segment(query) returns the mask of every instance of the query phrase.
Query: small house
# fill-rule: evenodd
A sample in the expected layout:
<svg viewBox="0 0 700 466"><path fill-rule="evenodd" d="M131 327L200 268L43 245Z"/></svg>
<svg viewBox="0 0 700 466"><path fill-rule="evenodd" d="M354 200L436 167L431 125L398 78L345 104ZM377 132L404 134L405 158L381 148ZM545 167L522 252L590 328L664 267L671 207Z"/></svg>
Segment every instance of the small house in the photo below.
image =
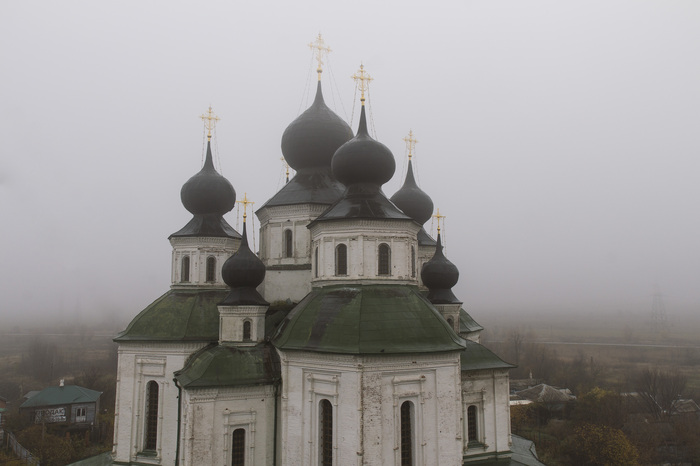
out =
<svg viewBox="0 0 700 466"><path fill-rule="evenodd" d="M97 426L97 414L99 410L99 400L102 392L97 391L74 385L64 385L62 380L60 385L48 387L29 397L20 407L20 412L26 414L35 424L54 424L70 428L67 430L82 430Z"/></svg>

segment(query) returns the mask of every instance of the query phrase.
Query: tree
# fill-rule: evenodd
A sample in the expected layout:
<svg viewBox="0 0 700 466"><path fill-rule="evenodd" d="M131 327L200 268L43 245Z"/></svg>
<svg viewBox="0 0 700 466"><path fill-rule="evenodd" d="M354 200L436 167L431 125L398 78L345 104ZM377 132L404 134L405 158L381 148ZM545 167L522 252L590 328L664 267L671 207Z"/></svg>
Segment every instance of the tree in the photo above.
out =
<svg viewBox="0 0 700 466"><path fill-rule="evenodd" d="M639 373L635 380L635 388L638 394L638 400L643 410L652 415L658 420L676 413L675 407L676 402L681 396L687 384L687 377L681 374L677 370L669 371L662 371L657 368L654 369L646 368Z"/></svg>
<svg viewBox="0 0 700 466"><path fill-rule="evenodd" d="M621 430L605 426L586 423L574 429L573 435L566 438L561 448L566 458L566 463L575 466L603 465L608 466L634 466L639 464L637 451Z"/></svg>
<svg viewBox="0 0 700 466"><path fill-rule="evenodd" d="M609 426L615 428L621 428L624 424L627 412L624 407L623 398L615 392L596 387L587 393L579 397L575 404L571 417L575 422Z"/></svg>

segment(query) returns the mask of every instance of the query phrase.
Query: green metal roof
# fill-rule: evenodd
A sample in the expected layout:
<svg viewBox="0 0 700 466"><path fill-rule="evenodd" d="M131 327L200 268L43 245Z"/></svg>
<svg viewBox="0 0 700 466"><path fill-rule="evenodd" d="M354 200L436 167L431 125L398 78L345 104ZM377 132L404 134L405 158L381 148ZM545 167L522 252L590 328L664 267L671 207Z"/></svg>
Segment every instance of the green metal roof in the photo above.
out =
<svg viewBox="0 0 700 466"><path fill-rule="evenodd" d="M388 354L454 351L464 349L465 341L455 333L429 301L425 299L415 286L397 285L335 285L313 290L289 313L273 340L273 344L280 349L349 354Z"/></svg>
<svg viewBox="0 0 700 466"><path fill-rule="evenodd" d="M175 290L171 289L147 307L133 319L126 329L114 338L115 342L135 341L218 341L219 333L219 315L217 304L225 298L229 290Z"/></svg>
<svg viewBox="0 0 700 466"><path fill-rule="evenodd" d="M488 349L480 344L466 339L466 347L460 354L462 371L469 370L498 369L504 369L516 367L515 365L505 362Z"/></svg>
<svg viewBox="0 0 700 466"><path fill-rule="evenodd" d="M205 347L191 357L183 369L175 373L175 377L184 388L270 384L280 379L280 368L279 359L275 350L268 343L262 343L252 347L234 347L218 345Z"/></svg>
<svg viewBox="0 0 700 466"><path fill-rule="evenodd" d="M48 387L41 391L24 402L19 408L52 406L70 404L94 402L98 400L102 392L97 391L73 385L68 385L64 386L54 386Z"/></svg>
<svg viewBox="0 0 700 466"><path fill-rule="evenodd" d="M459 329L460 333L470 333L483 330L483 327L474 320L467 312L467 311L462 308L461 307L459 317L460 327Z"/></svg>

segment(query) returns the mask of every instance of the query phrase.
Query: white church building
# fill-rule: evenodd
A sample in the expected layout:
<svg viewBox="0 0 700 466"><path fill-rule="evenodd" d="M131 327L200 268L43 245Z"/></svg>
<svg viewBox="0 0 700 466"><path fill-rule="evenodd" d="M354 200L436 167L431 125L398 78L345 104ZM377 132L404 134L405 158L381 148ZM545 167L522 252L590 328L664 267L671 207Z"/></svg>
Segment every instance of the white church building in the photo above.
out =
<svg viewBox="0 0 700 466"><path fill-rule="evenodd" d="M169 238L172 248L171 289L140 312L115 339L119 347L113 464L132 465L310 466L385 465L540 464L534 460L521 462L510 429L508 364L479 343L480 328L450 289L458 282L458 269L443 255L439 228L436 241L422 227L433 214L433 202L416 184L410 159L404 186L389 199L381 188L395 174L395 160L388 148L368 135L364 99L357 134L323 102L320 67L315 102L289 125L282 136L282 154L297 174L256 212L260 225L259 253L250 250L246 222L239 234L222 217L235 206L236 190L214 167L209 143L203 168L182 186L181 201L194 218Z"/></svg>

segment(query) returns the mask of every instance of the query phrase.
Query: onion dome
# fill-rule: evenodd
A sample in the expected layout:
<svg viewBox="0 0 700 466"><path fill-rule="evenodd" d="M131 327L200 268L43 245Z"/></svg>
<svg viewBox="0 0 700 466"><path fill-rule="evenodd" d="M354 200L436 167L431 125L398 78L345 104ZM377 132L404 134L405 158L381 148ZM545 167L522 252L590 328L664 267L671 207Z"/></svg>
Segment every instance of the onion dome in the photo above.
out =
<svg viewBox="0 0 700 466"><path fill-rule="evenodd" d="M409 160L406 178L403 186L389 199L399 208L418 223L422 226L432 216L433 208L433 203L430 197L423 191L418 186L415 180L411 160Z"/></svg>
<svg viewBox="0 0 700 466"><path fill-rule="evenodd" d="M355 137L341 146L334 154L331 165L334 176L342 183L348 186L355 184L364 183L380 186L390 180L394 173L396 167L393 155L385 145L373 139L368 133L364 105L362 107L358 131Z"/></svg>
<svg viewBox="0 0 700 466"><path fill-rule="evenodd" d="M232 210L235 205L236 194L234 189L230 182L216 171L213 164L210 141L208 142L205 163L201 170L187 181L183 186L181 190L181 199L184 207L194 215L222 215Z"/></svg>
<svg viewBox="0 0 700 466"><path fill-rule="evenodd" d="M294 169L298 171L305 168L329 166L334 153L340 146L353 137L352 131L348 124L344 121L327 106L324 101L319 80L315 99L312 105L286 128L282 136L281 149L287 163Z"/></svg>
<svg viewBox="0 0 700 466"><path fill-rule="evenodd" d="M429 290L427 298L432 304L439 304L460 303L453 293L451 289L458 282L459 272L456 266L445 257L443 253L440 234L438 233L436 248L434 256L422 266L421 272L421 276L423 283Z"/></svg>
<svg viewBox="0 0 700 466"><path fill-rule="evenodd" d="M269 305L256 290L256 287L260 285L263 281L265 276L265 266L258 256L250 250L247 238L246 228L246 224L244 221L241 243L237 252L227 259L222 267L222 277L226 284L231 287L231 291L227 297L219 304L226 305Z"/></svg>

